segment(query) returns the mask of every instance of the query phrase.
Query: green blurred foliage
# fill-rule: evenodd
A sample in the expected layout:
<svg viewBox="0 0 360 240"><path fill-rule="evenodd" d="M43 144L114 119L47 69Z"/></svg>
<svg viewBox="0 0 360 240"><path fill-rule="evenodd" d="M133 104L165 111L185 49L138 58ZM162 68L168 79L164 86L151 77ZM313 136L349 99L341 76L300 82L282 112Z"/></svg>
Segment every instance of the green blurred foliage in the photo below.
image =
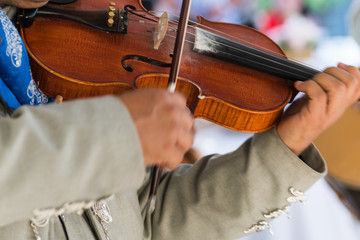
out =
<svg viewBox="0 0 360 240"><path fill-rule="evenodd" d="M304 4L310 11L315 12L323 12L329 9L330 8L335 7L338 5L344 4L344 1L342 0L303 0ZM272 8L274 5L274 1L276 0L257 0L257 3L259 10L263 10ZM284 0L282 1L286 1L288 0Z"/></svg>
<svg viewBox="0 0 360 240"><path fill-rule="evenodd" d="M260 10L264 10L272 8L273 4L274 6L273 0L257 0L258 4L257 2L258 8Z"/></svg>
<svg viewBox="0 0 360 240"><path fill-rule="evenodd" d="M306 7L307 6L311 12L323 12L329 9L330 8L335 7L338 5L344 4L344 1L342 0L303 0Z"/></svg>

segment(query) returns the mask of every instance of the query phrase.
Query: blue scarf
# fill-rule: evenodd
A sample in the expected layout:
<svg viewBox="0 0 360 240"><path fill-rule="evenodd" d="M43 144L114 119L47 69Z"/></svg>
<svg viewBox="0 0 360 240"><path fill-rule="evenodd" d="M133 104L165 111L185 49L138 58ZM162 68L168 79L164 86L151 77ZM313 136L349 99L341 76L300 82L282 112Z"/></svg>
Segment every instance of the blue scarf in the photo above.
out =
<svg viewBox="0 0 360 240"><path fill-rule="evenodd" d="M40 91L32 77L29 64L29 60L25 46L17 30L11 20L6 15L4 11L0 7L0 35L1 39L0 46L0 94L10 108L15 109L24 104L31 105L45 104L49 102L49 98Z"/></svg>

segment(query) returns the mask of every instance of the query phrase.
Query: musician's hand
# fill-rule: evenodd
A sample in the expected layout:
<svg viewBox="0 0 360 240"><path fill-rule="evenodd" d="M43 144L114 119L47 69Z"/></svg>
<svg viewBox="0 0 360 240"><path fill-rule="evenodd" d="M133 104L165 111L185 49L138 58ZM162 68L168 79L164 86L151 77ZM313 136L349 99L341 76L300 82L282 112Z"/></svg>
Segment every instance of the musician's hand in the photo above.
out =
<svg viewBox="0 0 360 240"><path fill-rule="evenodd" d="M172 169L176 167L182 160L185 152L190 148L193 143L194 133L193 118L190 111L186 106L186 99L182 94L176 93L170 93L163 89L140 89L123 94L119 96L128 109L136 126L141 143L146 166L155 165Z"/></svg>
<svg viewBox="0 0 360 240"><path fill-rule="evenodd" d="M295 87L300 91L306 93L303 97L294 102L286 112L277 127L277 131L280 137L284 142L296 155L300 155L322 132L338 120L348 107L359 99L360 95L360 74L357 68L340 63L337 67L328 68L322 73L318 74L311 80L304 82L296 82Z"/></svg>

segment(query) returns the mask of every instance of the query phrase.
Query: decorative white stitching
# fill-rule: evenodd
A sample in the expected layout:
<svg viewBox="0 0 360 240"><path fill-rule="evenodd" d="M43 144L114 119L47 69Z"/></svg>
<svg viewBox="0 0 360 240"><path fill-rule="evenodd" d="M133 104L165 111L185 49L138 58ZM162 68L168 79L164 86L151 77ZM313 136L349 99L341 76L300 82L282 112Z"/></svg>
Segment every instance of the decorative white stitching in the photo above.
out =
<svg viewBox="0 0 360 240"><path fill-rule="evenodd" d="M108 230L106 224L110 223L112 222L112 218L109 207L105 200L99 200L101 201L97 201L92 207L92 209L94 213L98 218L105 234L106 240L110 240L110 238Z"/></svg>
<svg viewBox="0 0 360 240"><path fill-rule="evenodd" d="M57 216L65 213L69 213L78 212L76 213L80 215L85 211L83 210L91 208L94 205L96 201L84 201L82 202L66 203L62 206L58 208L38 209L33 210L34 216L31 220L36 226L41 227L42 227L46 226L51 216Z"/></svg>
<svg viewBox="0 0 360 240"><path fill-rule="evenodd" d="M257 232L263 231L264 229L268 228L270 234L273 235L274 235L274 234L269 223L265 221L259 221L257 224L253 225L249 228L245 230L244 231L245 235L246 234Z"/></svg>
<svg viewBox="0 0 360 240"><path fill-rule="evenodd" d="M253 225L249 228L244 231L245 234L262 231L263 230L267 228L268 228L270 234L272 235L274 234L268 222L264 220L260 220L257 224ZM303 203L307 200L307 198L304 193L290 186L289 191L292 196L288 197L287 200L290 203L295 203L295 202L299 201ZM284 207L284 208L275 210L266 214L263 214L264 217L270 220L279 216L286 212L287 215L289 219L290 217L289 213L290 211L290 206L288 205Z"/></svg>
<svg viewBox="0 0 360 240"><path fill-rule="evenodd" d="M304 195L304 193L298 190L294 190L296 189L292 187L290 187L289 191L293 196L288 197L287 200L290 203L294 203L298 201L298 200L303 203L307 200L307 196Z"/></svg>
<svg viewBox="0 0 360 240"><path fill-rule="evenodd" d="M278 217L283 214L286 213L288 217L289 218L290 218L289 211L290 211L290 207L288 206L286 206L282 209L278 209L268 213L269 214L264 214L264 217L270 219L272 219Z"/></svg>
<svg viewBox="0 0 360 240"><path fill-rule="evenodd" d="M36 226L33 221L30 221L30 224L34 234L36 240L41 240L41 238L39 234L38 228Z"/></svg>
<svg viewBox="0 0 360 240"><path fill-rule="evenodd" d="M109 196L97 201L87 201L68 203L63 204L61 207L57 208L36 209L32 212L34 213L34 217L30 219L30 223L35 236L37 240L41 240L37 227L43 227L47 225L51 217L56 216L63 214L71 213L75 212L80 215L87 209L89 209L93 206L99 201L106 200L110 199L113 195Z"/></svg>

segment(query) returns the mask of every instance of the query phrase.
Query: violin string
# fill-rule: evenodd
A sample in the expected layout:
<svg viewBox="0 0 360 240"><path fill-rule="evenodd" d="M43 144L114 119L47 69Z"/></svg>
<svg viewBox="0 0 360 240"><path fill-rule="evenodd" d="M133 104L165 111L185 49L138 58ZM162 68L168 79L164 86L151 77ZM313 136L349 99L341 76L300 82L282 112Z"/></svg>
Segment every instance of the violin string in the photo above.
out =
<svg viewBox="0 0 360 240"><path fill-rule="evenodd" d="M281 58L287 62L295 64L298 64L299 68L295 67L292 67L286 64L282 64L283 66L292 68L292 69L300 71L304 73L310 73L306 71L308 70L301 70L307 67L310 71L311 72L314 70L321 72L322 70L316 67L310 65L299 60L295 59L288 58L283 54L276 52L272 50L245 40L239 38L212 28L202 25L204 27L218 32L223 34L234 38L240 40L240 44L244 44L246 46L250 48L254 47L258 50L263 52L266 54L271 54L273 55ZM243 51L243 50L235 48L234 46L223 44L218 42L214 40L211 40L212 42L237 50ZM235 41L232 39L227 38L221 35L216 35L219 37L228 41L230 41L234 43L235 44L239 44L239 43ZM275 63L281 64L280 62L266 58L263 58L263 59L271 61ZM244 51L246 54L250 52ZM189 26L191 27L196 28L193 26ZM258 55L253 55L256 56Z"/></svg>
<svg viewBox="0 0 360 240"><path fill-rule="evenodd" d="M222 51L220 51L218 52L224 53L231 56L236 59L245 59L249 62L252 62L274 70L277 70L281 72L297 76L297 77L301 78L302 76L293 72L288 71L275 66L273 66L269 64L257 62L253 60L250 60L244 57L241 57L241 55L237 55ZM216 42L218 44L232 48L237 51L243 52L263 59L269 62L271 62L275 63L284 67L290 68L304 73L309 73L298 68L283 64L283 63L264 57L250 52L242 49L236 48L232 46ZM188 43L194 44L194 42L193 42L189 40L185 41ZM169 35L168 36L175 38L175 36ZM215 42L217 41L211 40L209 40Z"/></svg>
<svg viewBox="0 0 360 240"><path fill-rule="evenodd" d="M223 35L236 39L241 42L245 44L248 44L257 48L258 49L260 49L272 54L280 57L284 57L285 56L278 52L276 52L274 51L265 47L246 40L240 38L232 35L210 27L196 22L190 19L189 18L189 22L194 23L192 24L197 25L212 31L212 32L216 32ZM303 62L296 59L291 59L287 58L288 60L307 66L311 68L315 68ZM180 18L177 15L170 12L169 14L170 14L176 17L176 18ZM190 27L194 29L197 27L192 25L187 25ZM173 22L178 23L177 19ZM221 37L224 37L220 35L218 35ZM158 12L160 11L155 11ZM319 70L321 69L316 69Z"/></svg>
<svg viewBox="0 0 360 240"><path fill-rule="evenodd" d="M260 50L258 51L265 53L265 56L261 56L260 54L253 53L250 51L235 47L235 46L230 45L219 42L210 38L209 37L208 41L214 43L215 45L219 45L224 46L228 48L230 48L236 51L242 52L256 57L260 58L269 62L275 63L288 68L304 73L309 73L305 68L305 64L298 66L300 67L291 66L288 64L282 63L284 62L289 62L287 63L295 62L288 59L283 56L277 56L282 58L280 59L282 60L269 59L271 58L267 57L266 58L267 52ZM233 54L232 54L222 51L217 50L217 51L231 55L239 59L246 59ZM226 38L222 36L217 36L219 37L226 40L233 42L235 44L240 44L235 41L231 39ZM260 64L268 67L273 68L275 68L270 65L268 65ZM288 73L292 73L291 72L287 72L282 69L279 69L280 71ZM296 76L300 77L300 74Z"/></svg>
<svg viewBox="0 0 360 240"><path fill-rule="evenodd" d="M287 71L278 67L263 63L257 62L253 60L250 60L244 57L241 57L241 55L237 55L229 53L225 53L228 55L232 56L233 58L240 59L245 59L249 62L253 62L259 65L281 72L294 75L300 78L302 77L302 76L293 72ZM246 51L241 49L237 49L231 46L228 46L228 47L236 49L236 50L244 52L264 59L267 61L271 61L273 62L289 68L294 68L292 69L300 71L306 73L308 73L305 71L301 71L301 70L294 67L288 66L286 65L270 59L263 57L257 55ZM185 40L186 43L194 44L194 42L189 40ZM172 35L166 34L166 35L175 39L177 37ZM226 52L220 51L218 51L224 53ZM133 30L137 30L139 29L135 29Z"/></svg>
<svg viewBox="0 0 360 240"><path fill-rule="evenodd" d="M209 40L212 41L218 44L234 49L234 50L244 52L271 62L279 64L286 67L290 67L290 68L306 73L308 72L302 70L295 67L289 66L275 60L272 60L247 51L242 49L237 49L236 47L228 45L214 41L216 40ZM241 59L245 59L233 54L225 53L231 55L236 58ZM194 44L195 43L189 40L186 40L187 44L188 43ZM273 68L275 67L268 65L264 64L260 64L271 68ZM176 38L176 37L170 34L166 34L166 35L171 37ZM187 34L192 35L196 35L193 33L187 32ZM280 70L287 73L291 73L289 72L287 72L281 69L278 70ZM222 32L215 29L213 30L219 32L221 33ZM223 34L230 36L232 36L228 34L224 33ZM194 26L189 25L189 27L193 27L194 29ZM141 16L140 14L136 14L137 16ZM150 23L153 24L157 24L154 22ZM263 47L262 47L260 48L267 49ZM302 64L305 66L306 66L306 64ZM279 55L277 52L276 55ZM140 10L138 11L142 11L144 10ZM140 22L144 22L146 21L142 21ZM207 28L209 27L205 26L203 27L207 27ZM232 41L234 40L228 39ZM285 57L281 55L280 55L282 57ZM139 22L141 21L139 20L138 20ZM274 68L276 69L278 69L278 68ZM132 20L135 21L137 20ZM224 36L219 36L222 37Z"/></svg>
<svg viewBox="0 0 360 240"><path fill-rule="evenodd" d="M189 19L188 23L189 22L195 24L204 28L206 28L214 32L216 32L220 34L226 35L230 37L234 38L242 42L243 43L251 44L253 46L257 47L258 49L262 49L271 53L275 55L282 56L281 54L270 49L268 49L260 45L255 44L245 40L232 35L228 34L216 29L214 29L208 26L201 24ZM158 13L162 13L165 11L153 11L137 10L133 10L131 11L142 12ZM168 14L175 16L173 17L179 18L179 16L175 14L171 13ZM145 18L146 16L147 15L134 14ZM178 20L176 19L173 20L174 23L178 23ZM195 29L195 26L189 25L188 26ZM189 34L195 35L195 34L188 32L186 33ZM156 23L157 22L153 19L150 20ZM175 30L176 30L176 28L172 28Z"/></svg>
<svg viewBox="0 0 360 240"><path fill-rule="evenodd" d="M226 47L252 55L277 64L281 65L285 67L291 68L295 70L297 70L304 73L308 73L306 71L302 71L301 69L287 65L284 64L280 62L255 54L242 49L239 49L235 47L221 43L219 43L214 40L209 40L221 45L226 46ZM267 64L256 62L259 66L260 65L289 74L295 75L300 78L302 76L293 72L287 71L283 69ZM250 62L255 62L240 56L225 52L221 51L218 52L224 53L238 59L245 59ZM142 31L145 32L151 33L155 33L155 31L148 31L139 29L129 28L129 29ZM186 43L194 44L194 42L190 40L185 40ZM176 36L168 34L166 34L166 35L175 39L177 37Z"/></svg>
<svg viewBox="0 0 360 240"><path fill-rule="evenodd" d="M195 25L200 26L207 29L213 31L211 32L216 32L220 34L225 35L232 38L236 39L241 42L247 44L254 46L259 49L261 49L268 52L278 56L283 57L281 54L272 50L262 46L245 40L227 33L225 33L221 31L202 24L196 22L190 19L189 19L188 23L189 22ZM163 13L165 11L150 11L140 10L136 10L134 11L141 12L159 13ZM169 14L177 18L172 20L174 23L178 23L178 20L179 16L170 12L169 13ZM192 28L196 28L196 26L191 25L187 25ZM146 15L142 15L138 14L136 15L146 17ZM191 34L193 33L188 33Z"/></svg>
<svg viewBox="0 0 360 240"><path fill-rule="evenodd" d="M237 51L243 52L263 59L283 66L286 67L294 69L304 73L308 73L307 72L295 67L284 64L275 60L272 60L268 58L252 53L242 49L239 49L233 46L228 45L221 43L219 43L214 40L209 39L209 40L214 42L217 44L225 46L229 48L231 48ZM298 77L300 77L302 76L293 72L287 71L277 67L262 63L256 62L259 65L261 65L266 67L271 68L278 71L290 74L295 75ZM246 58L240 56L228 53L221 51L218 52L226 53L226 54L238 59L244 59ZM185 40L186 43L194 44L194 42L190 40ZM177 37L169 34L165 34L168 36L174 38L176 38ZM149 31L141 30L143 31L152 33L156 33L153 31ZM246 59L246 60L250 62L254 62L256 61L250 61L249 59ZM135 30L140 30L138 29L132 29Z"/></svg>

